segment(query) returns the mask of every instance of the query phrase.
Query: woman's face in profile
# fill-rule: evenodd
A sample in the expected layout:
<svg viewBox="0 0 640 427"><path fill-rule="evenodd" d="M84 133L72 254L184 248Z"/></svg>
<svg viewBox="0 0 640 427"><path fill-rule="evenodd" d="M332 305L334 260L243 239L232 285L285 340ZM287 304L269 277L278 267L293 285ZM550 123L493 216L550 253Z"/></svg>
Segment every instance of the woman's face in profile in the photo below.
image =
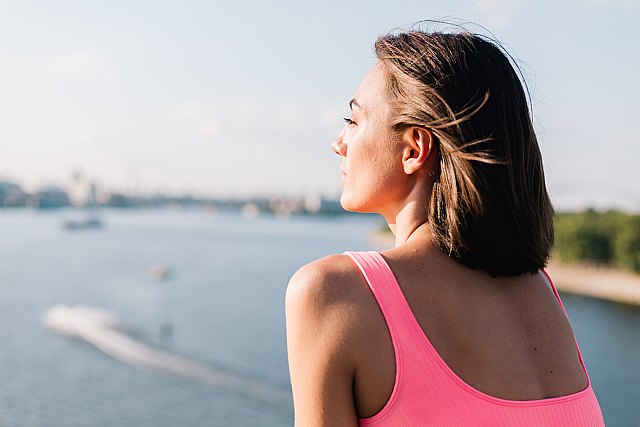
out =
<svg viewBox="0 0 640 427"><path fill-rule="evenodd" d="M352 112L351 117L345 118L346 124L332 145L334 152L342 156L341 173L341 183L343 190L340 201L345 209L351 211L380 213L390 206L402 196L403 169L401 161L402 155L400 137L390 131L390 120L392 111L386 95L386 73L381 63L377 63L368 73L363 80L350 103Z"/></svg>

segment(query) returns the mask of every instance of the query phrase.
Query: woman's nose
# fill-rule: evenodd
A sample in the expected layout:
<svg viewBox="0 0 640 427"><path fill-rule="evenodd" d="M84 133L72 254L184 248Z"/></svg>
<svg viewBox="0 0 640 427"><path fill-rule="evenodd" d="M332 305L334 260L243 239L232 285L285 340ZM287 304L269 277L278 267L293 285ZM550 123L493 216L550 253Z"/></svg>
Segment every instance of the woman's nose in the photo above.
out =
<svg viewBox="0 0 640 427"><path fill-rule="evenodd" d="M333 152L339 155L344 157L346 154L346 145L343 140L343 133L341 132L332 144L332 148Z"/></svg>

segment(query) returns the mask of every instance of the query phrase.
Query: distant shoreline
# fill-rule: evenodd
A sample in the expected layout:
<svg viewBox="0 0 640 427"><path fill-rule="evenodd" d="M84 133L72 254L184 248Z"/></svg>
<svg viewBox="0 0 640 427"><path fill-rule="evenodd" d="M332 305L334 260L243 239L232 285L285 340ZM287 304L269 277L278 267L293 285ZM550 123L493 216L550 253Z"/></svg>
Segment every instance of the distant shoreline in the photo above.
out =
<svg viewBox="0 0 640 427"><path fill-rule="evenodd" d="M640 306L640 276L623 270L610 267L591 266L582 264L564 264L552 261L546 269L559 291L569 293Z"/></svg>
<svg viewBox="0 0 640 427"><path fill-rule="evenodd" d="M617 268L601 266L594 266L582 264L565 264L552 260L546 269L558 291L567 293L640 306L640 276ZM382 231L377 231L371 234L370 240L373 245L379 248L391 248L394 244L393 234Z"/></svg>

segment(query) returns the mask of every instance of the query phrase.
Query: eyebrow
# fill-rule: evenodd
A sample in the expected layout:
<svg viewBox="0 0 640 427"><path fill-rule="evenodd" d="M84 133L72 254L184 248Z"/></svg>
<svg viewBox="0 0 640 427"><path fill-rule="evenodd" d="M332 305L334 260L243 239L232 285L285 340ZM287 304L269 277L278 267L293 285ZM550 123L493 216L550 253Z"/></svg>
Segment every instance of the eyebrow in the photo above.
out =
<svg viewBox="0 0 640 427"><path fill-rule="evenodd" d="M353 110L353 107L354 105L360 109L362 109L362 107L355 98L350 100L349 105L350 109Z"/></svg>

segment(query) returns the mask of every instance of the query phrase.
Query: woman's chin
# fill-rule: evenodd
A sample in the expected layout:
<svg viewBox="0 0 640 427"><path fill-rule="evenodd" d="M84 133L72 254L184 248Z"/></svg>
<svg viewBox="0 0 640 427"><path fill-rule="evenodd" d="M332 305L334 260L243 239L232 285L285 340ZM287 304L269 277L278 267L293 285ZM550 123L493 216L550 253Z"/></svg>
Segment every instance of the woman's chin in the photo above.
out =
<svg viewBox="0 0 640 427"><path fill-rule="evenodd" d="M349 194L343 191L342 196L341 194L340 201L341 205L346 211L353 212L366 213L370 212L366 208L361 200L356 199L349 196Z"/></svg>
<svg viewBox="0 0 640 427"><path fill-rule="evenodd" d="M357 204L352 202L354 201L343 191L343 192L340 198L340 203L343 208L347 211L354 212L358 212L357 205Z"/></svg>

